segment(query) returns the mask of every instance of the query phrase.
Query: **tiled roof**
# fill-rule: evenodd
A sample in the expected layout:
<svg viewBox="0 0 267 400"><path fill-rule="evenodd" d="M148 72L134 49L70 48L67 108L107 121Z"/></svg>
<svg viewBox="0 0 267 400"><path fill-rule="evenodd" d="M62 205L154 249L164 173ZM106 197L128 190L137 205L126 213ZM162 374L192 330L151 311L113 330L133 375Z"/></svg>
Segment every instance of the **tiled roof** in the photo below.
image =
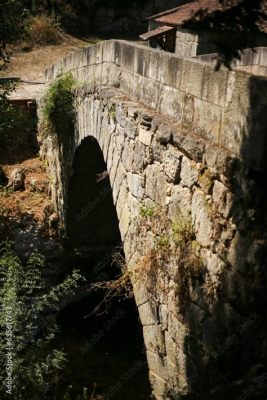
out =
<svg viewBox="0 0 267 400"><path fill-rule="evenodd" d="M222 9L222 7L218 0L196 0L196 1L188 3L179 7L175 10L170 10L170 13L164 15L156 19L156 21L161 23L178 26L184 22L188 20L198 11L202 9L206 10L210 13L214 12L214 11Z"/></svg>
<svg viewBox="0 0 267 400"><path fill-rule="evenodd" d="M223 10L223 8L219 1L220 0L196 0L194 1L190 1L187 3L176 8L163 13L152 17L156 22L172 26L179 26L194 16L196 12L202 9L207 11L210 14L216 11ZM261 30L267 33L267 27L266 23L261 23L263 24L259 24ZM238 3L240 0L231 0L232 7L234 2ZM264 12L266 10L263 8Z"/></svg>

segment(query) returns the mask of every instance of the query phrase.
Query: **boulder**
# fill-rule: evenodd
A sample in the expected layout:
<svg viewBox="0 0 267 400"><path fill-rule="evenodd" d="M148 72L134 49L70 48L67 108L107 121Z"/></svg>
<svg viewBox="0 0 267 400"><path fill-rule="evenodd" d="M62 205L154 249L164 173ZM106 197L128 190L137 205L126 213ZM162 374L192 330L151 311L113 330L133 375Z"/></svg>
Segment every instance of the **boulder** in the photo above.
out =
<svg viewBox="0 0 267 400"><path fill-rule="evenodd" d="M10 174L9 185L7 185L15 191L22 190L26 189L25 188L25 174L23 169L17 168L16 169L12 171L11 176Z"/></svg>

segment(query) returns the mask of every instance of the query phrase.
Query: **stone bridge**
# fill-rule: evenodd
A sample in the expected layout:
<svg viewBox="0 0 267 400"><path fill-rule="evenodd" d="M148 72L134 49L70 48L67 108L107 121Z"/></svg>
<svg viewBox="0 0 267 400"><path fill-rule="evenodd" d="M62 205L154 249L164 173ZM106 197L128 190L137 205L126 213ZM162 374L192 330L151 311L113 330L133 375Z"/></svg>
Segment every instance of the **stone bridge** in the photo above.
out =
<svg viewBox="0 0 267 400"><path fill-rule="evenodd" d="M263 365L266 360L266 333L264 336L264 304L266 292L266 190L262 184L266 174L267 80L238 71L221 70L217 73L208 63L187 59L127 42L110 40L74 53L47 71L47 81L53 80L62 73L71 71L79 83L75 91L76 120L73 135L60 142L50 137L41 138L42 151L48 162L49 173L52 178L52 195L65 230L79 242L88 239L91 244L112 243L121 235L128 269L133 270L137 264L145 269L141 279L133 279L134 293L142 326L153 393L156 399L200 398L216 399L224 393L230 395L238 379L251 376L254 365ZM79 183L79 197L87 199L85 203L70 200L75 178L91 170L92 177ZM173 247L168 229L180 234L178 249ZM192 251L201 261L201 267L190 259ZM191 253L182 260L179 246ZM185 242L187 233L194 246L194 250ZM94 177L104 171L108 171L100 176L98 184ZM187 221L191 222L192 232L188 233Z"/></svg>

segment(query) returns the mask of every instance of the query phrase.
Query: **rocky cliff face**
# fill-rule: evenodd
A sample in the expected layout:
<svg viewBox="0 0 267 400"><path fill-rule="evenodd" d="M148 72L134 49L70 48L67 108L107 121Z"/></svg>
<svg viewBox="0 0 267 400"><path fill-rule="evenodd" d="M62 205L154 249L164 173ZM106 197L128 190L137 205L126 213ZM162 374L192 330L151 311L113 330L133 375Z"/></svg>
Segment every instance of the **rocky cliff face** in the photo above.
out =
<svg viewBox="0 0 267 400"><path fill-rule="evenodd" d="M75 152L86 137L93 137L98 141L106 164L128 267L131 272L135 298L142 324L151 380L155 397L161 400L184 398L220 399L227 395L241 397L248 385L257 385L255 398L262 399L266 388L266 318L264 308L266 297L266 189L261 185L266 176L266 140L263 133L266 129L266 99L261 96L259 89L267 87L265 79L238 72L216 72L208 65L122 42L107 42L74 55L48 71L47 77L53 78L62 70L71 70L78 80L86 82L75 92L76 123L74 132L59 144L48 137L43 138L42 151L48 161L49 170L53 178L53 195L61 220L65 222L68 200L68 184ZM85 214L95 212L91 202L85 210L77 210L77 222ZM96 198L101 202L101 192Z"/></svg>

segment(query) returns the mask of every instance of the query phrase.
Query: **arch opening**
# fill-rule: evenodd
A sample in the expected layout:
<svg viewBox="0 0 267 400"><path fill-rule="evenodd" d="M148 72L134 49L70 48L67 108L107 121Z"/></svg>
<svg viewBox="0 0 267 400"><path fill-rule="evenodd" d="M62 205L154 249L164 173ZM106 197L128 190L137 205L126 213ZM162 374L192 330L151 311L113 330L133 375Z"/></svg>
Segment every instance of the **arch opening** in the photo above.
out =
<svg viewBox="0 0 267 400"><path fill-rule="evenodd" d="M79 246L113 246L121 241L116 210L113 203L112 192L111 186L106 166L101 149L96 139L90 136L85 138L77 150L74 158L72 175L70 181L67 214L67 232L68 242L72 247Z"/></svg>
<svg viewBox="0 0 267 400"><path fill-rule="evenodd" d="M142 329L134 299L122 301L118 298L111 299L100 316L94 312L95 308L104 298L105 290L87 293L83 291L75 300L61 311L58 319L61 330L61 339L64 345L70 363L64 373L64 377L58 393L60 399L66 391L71 386L73 399L81 394L82 387L87 387L89 392L89 399L93 391L97 399L113 398L118 400L129 399L149 400L151 394ZM112 265L112 254L119 251L123 253L118 219L112 196L112 189L101 149L96 139L89 137L84 139L75 154L72 173L69 184L66 228L67 229L68 269L78 268L87 279L87 283L99 281L116 279L119 275L119 268Z"/></svg>

